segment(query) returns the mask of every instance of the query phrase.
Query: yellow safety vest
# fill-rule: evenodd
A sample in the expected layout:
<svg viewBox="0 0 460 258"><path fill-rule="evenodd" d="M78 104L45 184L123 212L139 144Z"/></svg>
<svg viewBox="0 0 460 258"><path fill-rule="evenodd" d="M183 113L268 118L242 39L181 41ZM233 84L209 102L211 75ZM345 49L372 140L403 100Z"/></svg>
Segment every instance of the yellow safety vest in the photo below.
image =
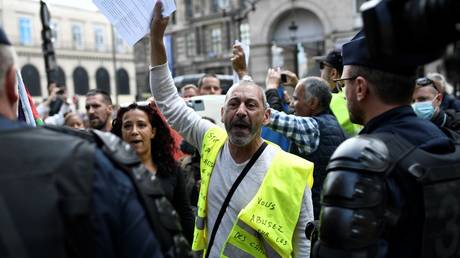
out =
<svg viewBox="0 0 460 258"><path fill-rule="evenodd" d="M339 124L348 136L353 136L359 133L359 132L362 128L362 126L355 124L353 124L350 120L348 111L347 106L347 101L346 99L343 91L339 91L338 93L332 93L332 97L330 105L330 108L336 117L338 121Z"/></svg>
<svg viewBox="0 0 460 258"><path fill-rule="evenodd" d="M241 210L235 223L221 251L221 257L291 257L293 252L293 245L292 241L300 213L304 191L307 183L311 189L313 182L313 163L279 149L273 159L261 185L255 196L246 207ZM207 131L203 139L200 168L201 172L201 185L198 203L198 212L195 227L192 249L198 252L206 253L207 237L206 217L207 213L207 196L210 178L219 152L226 141L227 135L225 131L217 126Z"/></svg>

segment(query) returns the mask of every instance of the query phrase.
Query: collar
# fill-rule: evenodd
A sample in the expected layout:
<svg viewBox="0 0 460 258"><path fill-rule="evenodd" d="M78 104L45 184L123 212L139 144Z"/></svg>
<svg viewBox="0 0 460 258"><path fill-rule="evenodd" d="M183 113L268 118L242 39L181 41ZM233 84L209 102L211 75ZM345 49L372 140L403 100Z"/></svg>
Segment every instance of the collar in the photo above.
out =
<svg viewBox="0 0 460 258"><path fill-rule="evenodd" d="M416 117L416 115L413 110L411 106L407 105L403 105L389 110L373 118L369 121L368 122L360 132L359 134L369 134L375 131L385 125L389 123L389 121L400 120L404 118L405 117Z"/></svg>
<svg viewBox="0 0 460 258"><path fill-rule="evenodd" d="M3 130L15 129L27 127L27 125L21 122L8 119L2 116L0 116L0 131Z"/></svg>

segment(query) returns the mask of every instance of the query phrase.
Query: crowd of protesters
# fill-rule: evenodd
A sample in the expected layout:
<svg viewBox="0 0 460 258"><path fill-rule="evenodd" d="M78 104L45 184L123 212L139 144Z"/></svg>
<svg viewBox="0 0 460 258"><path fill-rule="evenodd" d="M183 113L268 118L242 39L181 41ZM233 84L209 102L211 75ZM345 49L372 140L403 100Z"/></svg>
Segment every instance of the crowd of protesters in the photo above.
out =
<svg viewBox="0 0 460 258"><path fill-rule="evenodd" d="M43 204L54 205L57 228L40 239L37 235L46 230L40 219L52 227L44 209L38 206L37 225L26 223L30 230L15 229L16 223L8 224L9 212L0 217L0 256L11 257L88 257L181 257L164 246L182 246L175 236L168 240L158 228L161 223L168 230L185 237L188 250L207 257L310 257L332 257L329 252L342 255L340 245L332 240L331 231L325 231L315 252L306 232L309 223L320 219L324 229L347 219L334 217L328 207L336 207L335 198L343 193L335 192L327 173L338 173L329 161L339 160L351 150L341 146L350 146L354 136L386 132L401 136L427 152L452 153L451 139L460 133L460 101L452 95L452 88L441 73L431 73L413 80L410 68L377 63L360 52L363 37L358 35L341 50L331 50L317 62L322 74L303 78L291 71L274 68L268 69L265 85L258 85L252 80L243 49L238 45L234 45L231 63L240 80L227 93L221 111L224 128L218 127L212 119L201 117L186 103L194 96L223 94L220 82L215 74L206 74L196 84L185 85L178 92L168 69L163 40L168 18L160 15L161 5L157 3L151 27L150 87L154 98L115 107L108 92L97 89L89 90L85 97L85 114L79 113L69 99L65 85L51 83L48 88L48 97L35 108L46 125L88 133L92 128L120 138L119 142L96 148L82 139L78 144L92 150L91 155L80 149L47 150L60 143L73 144L73 136L59 136L59 132L38 131L51 143L39 157L40 149L13 148L11 156L2 151L2 160L9 158L12 167L21 169L20 162L11 157L14 153L28 151L32 154L26 161L31 163L36 157L62 159L62 164L50 163L50 169L75 171L88 168L88 172L97 171L95 178L89 175L79 181L73 175L61 180L65 186L75 184L89 189L80 195L94 195L93 203L85 199L78 205L73 206L79 196L71 191L52 196L66 196L60 202ZM5 132L5 139L22 140L7 133L14 128L28 128L12 121L16 120L17 99L14 79L10 74L14 66L14 53L4 32L0 31L0 53L5 47L11 57L1 54L0 117L0 132ZM136 169L127 169L134 179L121 171L135 163L144 169L164 197L154 202L168 201L178 219L179 227L167 225L169 217L145 204L155 191L136 184ZM412 238L405 247L383 237L390 245L384 257L418 257L419 242ZM268 143L261 135L262 128L268 128L287 138L290 144L286 152L277 146L278 142ZM3 210L3 196L14 196L15 189L4 188L0 193L0 214ZM279 94L279 86L293 87L293 96ZM46 140L27 136L28 144L47 144ZM404 228L422 235L417 221ZM414 214L403 209L402 225ZM413 232L392 231L402 233L397 239L411 236ZM32 208L15 208L12 212L30 212ZM78 221L78 214L88 215L88 222ZM0 172L0 188L7 183ZM61 237L51 249L53 237ZM39 173L26 163L23 168ZM65 155L75 150L75 158ZM107 149L115 158L102 152ZM44 190L37 194L49 197ZM397 194L406 194L404 187ZM53 136L60 140L53 144ZM15 180L13 186L22 187ZM43 248L50 248L43 256ZM23 205L35 205L25 201Z"/></svg>

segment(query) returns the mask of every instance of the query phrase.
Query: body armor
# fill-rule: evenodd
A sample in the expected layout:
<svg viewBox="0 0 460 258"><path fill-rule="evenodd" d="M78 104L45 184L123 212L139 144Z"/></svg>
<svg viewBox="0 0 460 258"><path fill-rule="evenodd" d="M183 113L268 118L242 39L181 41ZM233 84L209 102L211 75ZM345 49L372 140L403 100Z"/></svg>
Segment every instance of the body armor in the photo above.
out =
<svg viewBox="0 0 460 258"><path fill-rule="evenodd" d="M341 144L331 158L328 168L328 174L323 187L319 232L319 239L314 245L312 257L408 257L458 257L460 252L460 142L456 140L455 152L447 154L432 154L417 148L401 137L390 134L374 134L352 138Z"/></svg>

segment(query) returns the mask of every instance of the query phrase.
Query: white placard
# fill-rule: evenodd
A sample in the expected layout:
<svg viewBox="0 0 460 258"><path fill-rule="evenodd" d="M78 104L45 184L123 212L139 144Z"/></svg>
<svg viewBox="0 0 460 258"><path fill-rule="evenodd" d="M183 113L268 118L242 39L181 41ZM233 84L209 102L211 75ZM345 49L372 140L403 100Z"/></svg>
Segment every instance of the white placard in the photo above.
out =
<svg viewBox="0 0 460 258"><path fill-rule="evenodd" d="M110 22L114 26L121 37L131 46L132 46L150 32L150 23L153 16L153 9L157 1L161 1L163 4L162 16L169 16L176 10L176 6L174 0L92 0L99 10Z"/></svg>

